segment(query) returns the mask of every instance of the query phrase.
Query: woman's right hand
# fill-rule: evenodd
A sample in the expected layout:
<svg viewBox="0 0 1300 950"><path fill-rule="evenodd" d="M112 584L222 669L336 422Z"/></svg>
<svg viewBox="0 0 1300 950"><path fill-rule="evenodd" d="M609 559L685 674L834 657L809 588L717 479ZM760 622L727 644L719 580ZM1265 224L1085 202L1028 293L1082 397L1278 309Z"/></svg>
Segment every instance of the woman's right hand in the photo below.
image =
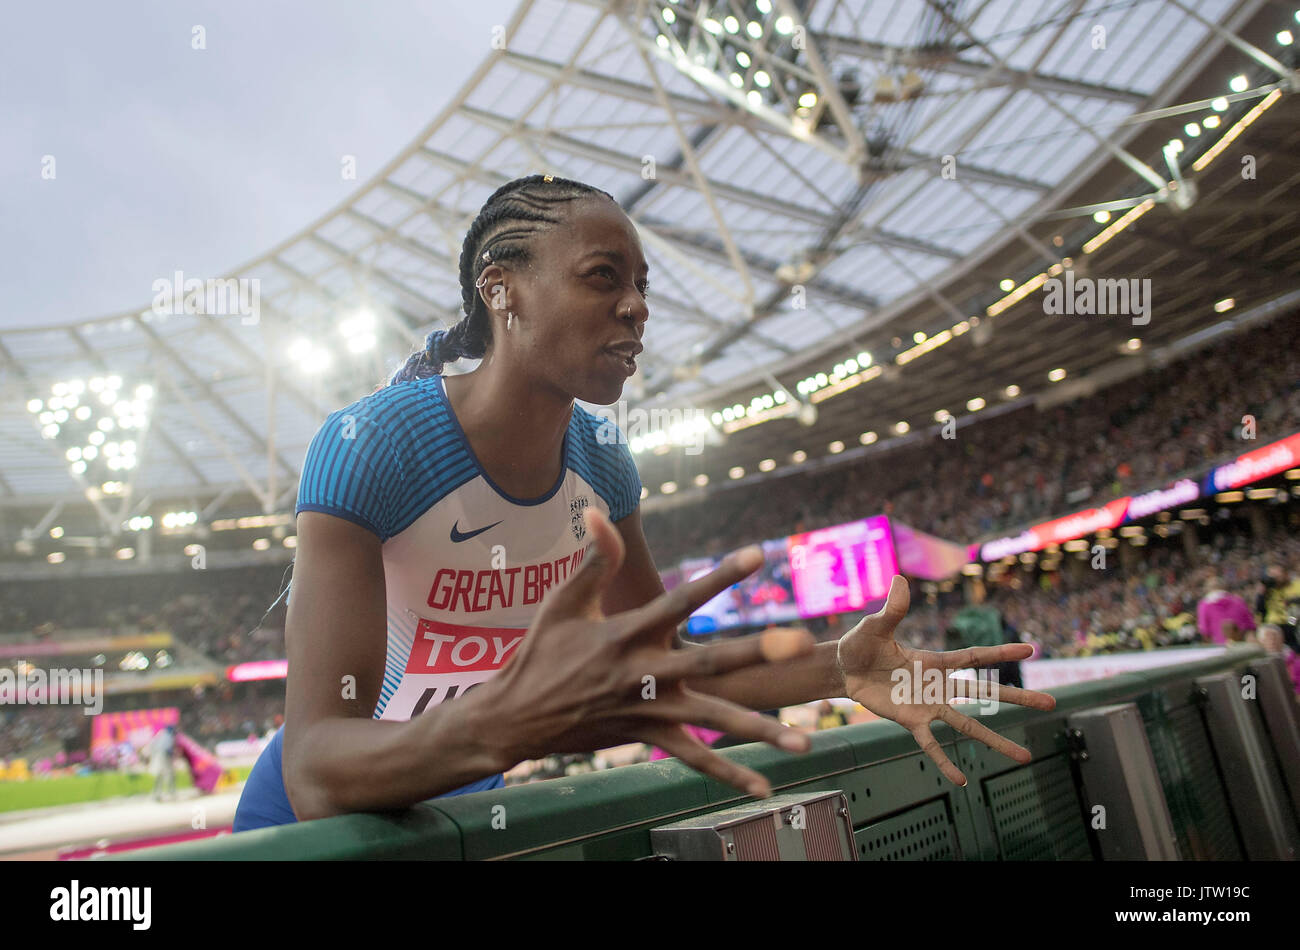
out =
<svg viewBox="0 0 1300 950"><path fill-rule="evenodd" d="M591 508L583 516L594 541L579 569L547 594L521 644L497 676L470 693L490 705L486 720L500 725L487 740L507 766L555 753L594 751L635 740L656 745L701 772L760 798L771 794L766 778L717 754L686 731L682 724L697 725L800 752L810 747L807 736L776 721L729 702L686 689L683 681L767 662L787 660L812 651L815 641L808 631L774 630L762 635L688 649L669 649L666 635L703 604L762 565L762 554L756 546L731 554L711 573L681 586L636 609L606 617L600 609L601 594L620 569L624 553L621 537L605 516Z"/></svg>

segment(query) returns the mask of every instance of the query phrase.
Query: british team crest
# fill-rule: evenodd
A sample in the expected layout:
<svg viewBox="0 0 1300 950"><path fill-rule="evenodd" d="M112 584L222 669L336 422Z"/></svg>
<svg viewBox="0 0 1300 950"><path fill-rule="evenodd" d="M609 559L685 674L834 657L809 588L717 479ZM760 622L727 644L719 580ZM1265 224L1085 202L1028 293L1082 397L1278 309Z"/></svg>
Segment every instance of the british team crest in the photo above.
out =
<svg viewBox="0 0 1300 950"><path fill-rule="evenodd" d="M586 531L582 513L589 503L587 496L579 496L571 501L571 528L577 541L583 541Z"/></svg>

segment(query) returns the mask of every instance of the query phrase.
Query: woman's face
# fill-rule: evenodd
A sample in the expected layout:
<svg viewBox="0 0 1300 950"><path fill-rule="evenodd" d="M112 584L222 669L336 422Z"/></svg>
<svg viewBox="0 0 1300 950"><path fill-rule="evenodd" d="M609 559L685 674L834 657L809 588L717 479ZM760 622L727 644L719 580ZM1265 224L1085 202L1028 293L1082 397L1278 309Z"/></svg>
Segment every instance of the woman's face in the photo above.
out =
<svg viewBox="0 0 1300 950"><path fill-rule="evenodd" d="M512 357L519 356L528 373L567 395L597 405L608 405L620 399L624 384L636 369L634 358L649 315L644 294L648 269L637 233L630 220L612 201L599 196L571 203L565 221L534 242L532 263L511 275L509 300L516 317L508 336Z"/></svg>

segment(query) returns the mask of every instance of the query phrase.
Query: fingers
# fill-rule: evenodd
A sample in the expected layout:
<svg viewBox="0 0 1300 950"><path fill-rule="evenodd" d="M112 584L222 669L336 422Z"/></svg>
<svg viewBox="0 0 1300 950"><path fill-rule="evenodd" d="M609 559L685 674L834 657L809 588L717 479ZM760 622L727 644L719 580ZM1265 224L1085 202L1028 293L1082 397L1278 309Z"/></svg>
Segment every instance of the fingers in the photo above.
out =
<svg viewBox="0 0 1300 950"><path fill-rule="evenodd" d="M1054 709L1056 704L1055 698L1049 694L1010 686L1004 686L992 681L968 679L953 676L948 678L952 697L966 698L1009 703L1047 711Z"/></svg>
<svg viewBox="0 0 1300 950"><path fill-rule="evenodd" d="M695 770L757 798L768 798L771 793L770 783L760 774L722 757L688 733L679 724L649 731L644 739L657 745Z"/></svg>
<svg viewBox="0 0 1300 950"><path fill-rule="evenodd" d="M625 551L622 538L607 517L597 509L588 506L583 513L584 524L592 539L585 556L578 569L561 584L550 591L540 610L548 619L582 616L593 620L601 618L600 596L621 567Z"/></svg>
<svg viewBox="0 0 1300 950"><path fill-rule="evenodd" d="M760 663L787 660L812 652L815 646L815 638L809 631L792 629L770 630L759 635L740 638L706 646L692 646L670 652L651 673L658 678L668 681L678 679L713 676Z"/></svg>
<svg viewBox="0 0 1300 950"><path fill-rule="evenodd" d="M788 752L806 752L812 745L808 736L772 718L721 699L683 689L683 697L647 703L643 715L666 718L678 723L689 723L722 732L732 736L767 743Z"/></svg>
<svg viewBox="0 0 1300 950"><path fill-rule="evenodd" d="M1021 643L987 647L977 647L945 652L918 651L926 666L935 666L945 669L958 669L988 666L1003 662L1023 660L1033 654L1033 645Z"/></svg>
<svg viewBox="0 0 1300 950"><path fill-rule="evenodd" d="M675 626L686 620L695 610L729 587L751 574L762 564L763 557L760 549L756 544L728 555L713 571L704 576L684 584L627 614L637 631L662 631L665 626Z"/></svg>
<svg viewBox="0 0 1300 950"><path fill-rule="evenodd" d="M997 752L1022 764L1031 761L1032 755L1029 750L1000 735L987 727L966 716L949 706L945 706L940 712L938 718L956 730L988 746Z"/></svg>
<svg viewBox="0 0 1300 950"><path fill-rule="evenodd" d="M921 724L909 730L920 747L937 765L942 775L955 785L964 786L968 783L963 773L949 760L927 725Z"/></svg>

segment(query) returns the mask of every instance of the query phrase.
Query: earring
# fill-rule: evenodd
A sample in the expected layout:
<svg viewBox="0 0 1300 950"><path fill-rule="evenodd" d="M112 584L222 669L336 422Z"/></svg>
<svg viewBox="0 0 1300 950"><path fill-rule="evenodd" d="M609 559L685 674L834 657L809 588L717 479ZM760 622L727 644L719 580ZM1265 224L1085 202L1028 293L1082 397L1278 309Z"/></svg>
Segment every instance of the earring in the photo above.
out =
<svg viewBox="0 0 1300 950"><path fill-rule="evenodd" d="M513 313L508 311L507 324L507 330L510 331L513 318Z"/></svg>

